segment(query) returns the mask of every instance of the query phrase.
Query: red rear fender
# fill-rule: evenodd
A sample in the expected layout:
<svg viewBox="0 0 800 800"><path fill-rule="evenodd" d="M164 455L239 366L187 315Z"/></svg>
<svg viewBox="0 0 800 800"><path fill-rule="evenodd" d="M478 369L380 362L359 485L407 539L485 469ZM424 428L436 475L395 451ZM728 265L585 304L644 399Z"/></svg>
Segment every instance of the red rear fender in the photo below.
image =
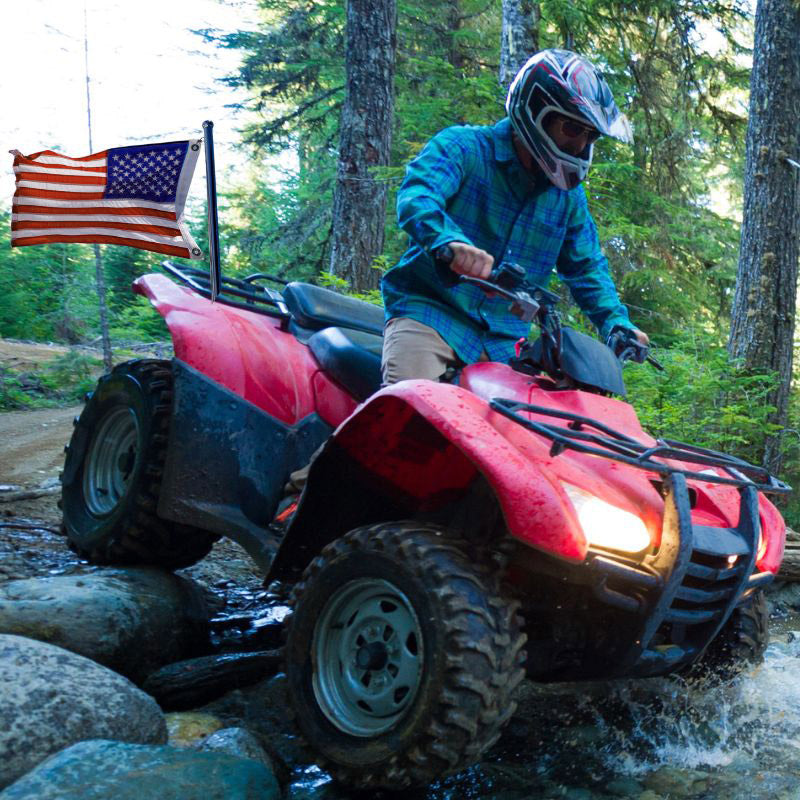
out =
<svg viewBox="0 0 800 800"><path fill-rule="evenodd" d="M315 411L314 375L319 375L317 394L324 394L326 408L330 407L334 414L352 410L354 403L349 396L322 376L307 346L300 343L292 334L282 330L280 319L211 301L159 274L151 274L138 278L133 285L134 291L146 297L164 318L172 336L176 357L282 422L292 425ZM340 417L325 420L334 426L341 421Z"/></svg>

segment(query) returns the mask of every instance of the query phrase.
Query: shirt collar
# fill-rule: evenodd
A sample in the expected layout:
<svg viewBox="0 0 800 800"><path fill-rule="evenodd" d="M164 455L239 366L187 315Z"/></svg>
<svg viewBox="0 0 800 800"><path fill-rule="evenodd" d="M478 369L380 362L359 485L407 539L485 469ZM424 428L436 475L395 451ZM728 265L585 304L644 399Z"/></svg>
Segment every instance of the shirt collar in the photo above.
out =
<svg viewBox="0 0 800 800"><path fill-rule="evenodd" d="M514 150L512 138L512 126L509 118L505 117L497 123L491 128L494 141L494 154L495 160L499 163L509 163L517 158Z"/></svg>
<svg viewBox="0 0 800 800"><path fill-rule="evenodd" d="M505 117L491 128L494 141L494 155L495 161L503 166L509 179L512 190L518 199L523 199L533 194L537 194L553 187L546 177L540 173L534 176L525 169L515 151L512 136L512 126L509 118Z"/></svg>

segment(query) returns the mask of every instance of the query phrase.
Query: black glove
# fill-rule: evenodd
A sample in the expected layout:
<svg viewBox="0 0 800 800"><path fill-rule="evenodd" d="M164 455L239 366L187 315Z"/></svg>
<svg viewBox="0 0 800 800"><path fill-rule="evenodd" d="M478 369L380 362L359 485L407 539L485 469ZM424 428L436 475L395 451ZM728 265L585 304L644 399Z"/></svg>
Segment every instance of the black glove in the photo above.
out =
<svg viewBox="0 0 800 800"><path fill-rule="evenodd" d="M641 344L638 339L634 330L623 326L618 325L613 327L607 339L606 344L620 361L632 360L638 363L643 363L647 360L649 348L645 345Z"/></svg>

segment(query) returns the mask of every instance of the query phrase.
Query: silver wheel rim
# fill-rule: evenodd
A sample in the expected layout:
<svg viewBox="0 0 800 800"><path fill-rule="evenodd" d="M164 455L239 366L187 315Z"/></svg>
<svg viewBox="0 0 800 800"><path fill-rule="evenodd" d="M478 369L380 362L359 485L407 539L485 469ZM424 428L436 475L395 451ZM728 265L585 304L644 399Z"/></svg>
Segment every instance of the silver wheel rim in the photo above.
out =
<svg viewBox="0 0 800 800"><path fill-rule="evenodd" d="M122 407L113 411L106 416L92 439L87 456L83 476L83 492L89 511L96 516L103 516L113 511L128 489L137 459L137 446L139 435L139 428L136 416L130 408Z"/></svg>
<svg viewBox="0 0 800 800"><path fill-rule="evenodd" d="M371 737L389 730L404 714L413 702L421 681L423 662L423 646L422 633L416 613L406 595L387 580L364 578L348 582L328 600L315 626L312 645L313 673L313 689L319 707L330 722L345 733L360 737Z"/></svg>

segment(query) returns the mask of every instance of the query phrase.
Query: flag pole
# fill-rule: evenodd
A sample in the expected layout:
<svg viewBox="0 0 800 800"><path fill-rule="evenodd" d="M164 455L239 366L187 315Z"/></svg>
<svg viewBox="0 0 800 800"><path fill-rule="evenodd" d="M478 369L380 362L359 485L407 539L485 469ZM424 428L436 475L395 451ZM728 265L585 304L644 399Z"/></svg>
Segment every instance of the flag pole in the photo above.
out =
<svg viewBox="0 0 800 800"><path fill-rule="evenodd" d="M202 125L204 133L207 191L208 213L208 235L210 266L210 284L211 300L215 302L221 287L221 274L219 250L219 236L217 202L213 141L213 121L205 120Z"/></svg>

